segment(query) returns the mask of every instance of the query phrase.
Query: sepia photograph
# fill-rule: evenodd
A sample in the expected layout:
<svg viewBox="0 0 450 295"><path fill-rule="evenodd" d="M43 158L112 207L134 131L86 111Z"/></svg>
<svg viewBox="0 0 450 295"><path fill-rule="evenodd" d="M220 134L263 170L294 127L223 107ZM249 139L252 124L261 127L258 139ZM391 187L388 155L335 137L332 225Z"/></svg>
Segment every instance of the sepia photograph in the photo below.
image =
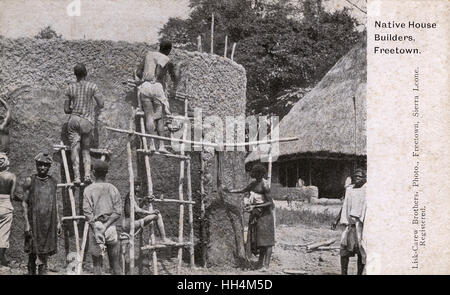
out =
<svg viewBox="0 0 450 295"><path fill-rule="evenodd" d="M366 203L367 172L367 106L368 2L363 0L0 0L0 191L0 275L365 275L367 261ZM377 40L392 41L392 36L383 36Z"/></svg>

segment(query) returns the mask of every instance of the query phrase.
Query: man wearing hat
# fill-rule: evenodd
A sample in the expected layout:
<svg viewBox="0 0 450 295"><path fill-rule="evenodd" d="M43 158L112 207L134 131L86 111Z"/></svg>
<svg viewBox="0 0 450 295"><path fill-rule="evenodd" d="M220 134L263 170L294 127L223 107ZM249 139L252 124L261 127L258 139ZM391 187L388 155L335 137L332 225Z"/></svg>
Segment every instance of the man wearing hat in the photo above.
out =
<svg viewBox="0 0 450 295"><path fill-rule="evenodd" d="M117 188L106 181L106 177L108 170L108 164L104 161L98 160L93 163L93 173L95 178L95 182L86 187L84 191L83 202L83 212L90 226L89 237L89 246L88 253L92 255L94 274L99 275L101 274L104 252L107 251L110 264L113 274L117 275L121 274L120 259L120 245L118 240L118 236L115 224L121 215L122 209L122 202L120 194Z"/></svg>
<svg viewBox="0 0 450 295"><path fill-rule="evenodd" d="M25 224L25 252L29 254L28 267L28 274L32 275L36 274L36 265L38 268L38 274L43 275L47 273L47 262L49 257L57 252L57 236L61 234L61 226L58 214L56 194L57 190L57 182L53 177L49 175L49 170L53 161L50 155L46 153L39 153L35 158L37 173L26 179L23 187L24 195L22 205L23 205Z"/></svg>
<svg viewBox="0 0 450 295"><path fill-rule="evenodd" d="M9 167L9 163L8 156L4 153L0 153L0 265L4 266L8 266L8 262L5 257L5 253L7 248L9 248L9 238L13 215L13 210L12 201L14 194L16 186L16 177L12 172L7 171Z"/></svg>
<svg viewBox="0 0 450 295"><path fill-rule="evenodd" d="M366 211L366 180L365 171L362 169L357 169L354 174L354 185L351 185L346 188L345 197L342 208L340 220L340 223L346 226L346 227L341 237L340 257L341 255L341 271L342 275L347 275L348 270L349 258L357 254L357 274L362 275L366 260L366 256L363 239L363 227Z"/></svg>

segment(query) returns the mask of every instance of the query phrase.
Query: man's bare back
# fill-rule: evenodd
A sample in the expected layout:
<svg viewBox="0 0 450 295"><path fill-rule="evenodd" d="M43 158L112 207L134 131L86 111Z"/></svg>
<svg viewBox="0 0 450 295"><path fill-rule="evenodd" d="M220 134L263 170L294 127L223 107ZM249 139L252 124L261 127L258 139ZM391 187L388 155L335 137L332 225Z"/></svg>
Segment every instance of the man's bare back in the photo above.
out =
<svg viewBox="0 0 450 295"><path fill-rule="evenodd" d="M143 62L142 71L142 79L146 81L153 82L157 82L162 84L164 90L166 87L166 75L170 66L169 57L159 52L149 51L144 58Z"/></svg>

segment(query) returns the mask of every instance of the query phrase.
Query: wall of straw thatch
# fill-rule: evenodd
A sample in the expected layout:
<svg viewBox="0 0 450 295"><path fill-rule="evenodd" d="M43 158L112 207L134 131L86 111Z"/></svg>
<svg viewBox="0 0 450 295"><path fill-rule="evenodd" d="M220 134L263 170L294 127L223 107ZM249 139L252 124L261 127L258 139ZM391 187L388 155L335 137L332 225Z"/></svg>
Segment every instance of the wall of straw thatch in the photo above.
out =
<svg viewBox="0 0 450 295"><path fill-rule="evenodd" d="M110 171L108 178L119 190L124 197L128 190L128 177L126 157L126 136L106 131L104 126L112 126L128 130L132 104L136 106L134 91L121 83L128 78L146 50L156 48L143 43L134 43L103 41L76 41L21 39L0 39L0 48L1 52L0 93L12 105L13 121L11 125L11 171L15 173L20 181L34 172L33 156L43 150L51 150L53 144L60 141L61 125L68 119L63 110L63 91L67 84L74 81L73 66L78 62L86 63L88 71L88 79L98 85L105 99L105 108L99 119L97 137L99 147L110 149L113 153L110 160ZM204 115L215 115L221 117L243 115L245 110L246 76L243 67L227 59L214 55L174 50L171 56L175 61L182 63L182 79L179 90L194 97L192 107L201 107ZM205 188L207 193L206 208L209 264L227 264L234 261L242 246L241 234L242 230L240 203L238 198L222 201L217 194L215 186L215 165L213 153L203 154L206 164ZM165 158L153 157L151 161L154 190L156 194L164 193L166 197L178 198L178 185L179 161ZM225 157L224 182L229 185L240 185L245 181L244 168L244 155L237 153L227 153ZM23 228L20 204L15 204L16 212L13 227L13 236L10 255L18 259L23 245L21 228ZM178 226L178 206L170 205L156 205L165 218L165 223L170 236L177 236ZM199 153L192 153L192 179L194 200L199 202ZM198 220L199 206L195 205L194 212L196 241L198 240L199 224ZM51 172L59 179L59 164L57 160ZM187 239L188 230L186 217L185 222L185 235Z"/></svg>
<svg viewBox="0 0 450 295"><path fill-rule="evenodd" d="M299 141L280 143L279 156L281 160L307 155L312 158L316 155L327 156L349 156L366 157L366 92L367 78L366 41L361 41L356 45L336 63L313 89L297 102L287 115L279 123L279 137L299 137ZM246 160L250 162L259 160L257 155L251 154Z"/></svg>

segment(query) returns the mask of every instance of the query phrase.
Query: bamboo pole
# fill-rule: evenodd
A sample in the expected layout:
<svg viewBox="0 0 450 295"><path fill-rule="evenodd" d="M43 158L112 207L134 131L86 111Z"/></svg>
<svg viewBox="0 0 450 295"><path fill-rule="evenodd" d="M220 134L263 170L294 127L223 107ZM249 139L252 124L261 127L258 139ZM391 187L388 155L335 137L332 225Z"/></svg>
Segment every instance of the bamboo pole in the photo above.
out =
<svg viewBox="0 0 450 295"><path fill-rule="evenodd" d="M197 51L202 52L202 43L201 36L200 34L197 38Z"/></svg>
<svg viewBox="0 0 450 295"><path fill-rule="evenodd" d="M194 237L193 216L193 204L189 203L188 207L189 221L189 226L190 230L189 239L190 244L191 244L189 248L190 256L190 267L193 268L195 264L194 253ZM187 167L186 168L187 187L187 191L188 201L192 202L192 194L191 173L191 162L189 158L186 162Z"/></svg>
<svg viewBox="0 0 450 295"><path fill-rule="evenodd" d="M154 155L152 154L168 157L182 159L189 159L189 157L188 156L184 156L175 154L167 153L162 153L154 151L141 149L137 149L137 152L142 153L149 155Z"/></svg>
<svg viewBox="0 0 450 295"><path fill-rule="evenodd" d="M85 218L86 217L81 215L78 215L74 216L66 216L61 218L62 221L71 220L76 220L74 219L80 220L84 220Z"/></svg>
<svg viewBox="0 0 450 295"><path fill-rule="evenodd" d="M149 196L153 195L153 187L151 175L151 170L149 156L144 154L144 162L146 171L147 185L147 192ZM158 274L157 255L156 251L153 251L152 255L153 269L153 274L156 275ZM154 224L153 221L150 225L150 240L151 244L155 244ZM144 118L140 116L140 130L146 132ZM138 100L138 105L140 110L143 110L139 90L137 94ZM147 140L143 136L142 141L144 150L148 150ZM148 209L152 210L153 208L152 204L150 204Z"/></svg>
<svg viewBox="0 0 450 295"><path fill-rule="evenodd" d="M272 171L272 145L271 143L269 148L268 163L268 177L269 189L271 185ZM273 122L272 117L271 120L269 122L270 132L268 136L268 138L272 139L273 126Z"/></svg>
<svg viewBox="0 0 450 295"><path fill-rule="evenodd" d="M211 30L211 40L210 49L210 53L213 54L214 38L214 13L212 13Z"/></svg>
<svg viewBox="0 0 450 295"><path fill-rule="evenodd" d="M226 59L227 55L227 49L228 37L226 34L225 39L224 52L224 56Z"/></svg>
<svg viewBox="0 0 450 295"><path fill-rule="evenodd" d="M185 161L184 159L180 161L179 189L179 200L182 201L184 200L184 191ZM182 203L180 204L179 221L178 242L183 243L184 218L184 204ZM177 274L180 274L182 263L182 248L179 248L178 253L178 259ZM183 140L186 140L187 134L187 124L183 124ZM180 153L183 157L185 153L185 144L183 141L180 146ZM185 100L184 104L185 114L186 119L188 115L188 100Z"/></svg>
<svg viewBox="0 0 450 295"><path fill-rule="evenodd" d="M83 231L83 235L81 249L81 257L80 261L81 261L78 266L78 275L80 275L82 274L83 262L85 249L88 235L89 228L89 224L86 220L85 222Z"/></svg>
<svg viewBox="0 0 450 295"><path fill-rule="evenodd" d="M271 186L272 172L272 145L271 143L269 148L268 163L268 180L269 190ZM270 133L269 133L268 137L271 138L272 138L274 128L273 124L274 126L273 118L271 118L269 122ZM273 217L274 225L273 223L274 229L276 226L276 208L273 208Z"/></svg>
<svg viewBox="0 0 450 295"><path fill-rule="evenodd" d="M354 113L354 152L355 158L353 162L354 164L354 172L356 171L357 167L357 162L356 158L357 152L357 140L356 136L357 122L356 103L356 99L354 95L353 97L353 101Z"/></svg>
<svg viewBox="0 0 450 295"><path fill-rule="evenodd" d="M232 48L231 57L230 57L232 61L234 60L234 56L236 45L235 41L232 46Z"/></svg>
<svg viewBox="0 0 450 295"><path fill-rule="evenodd" d="M171 138L150 134L122 129L109 127L105 127L105 129L115 132L127 134L135 134L142 137L152 138L162 140L174 142L187 143L200 146L207 146L216 148L221 147L240 147L244 146L255 145L268 144L278 142L285 142L296 141L300 139L296 137L281 138L276 139L257 141L250 142L232 143L223 143L219 144L210 142L203 142L194 141L183 139Z"/></svg>
<svg viewBox="0 0 450 295"><path fill-rule="evenodd" d="M62 158L65 175L66 182L71 183L70 175L66 153L64 149L61 149L61 156ZM73 224L74 230L75 240L77 255L77 259L80 259L80 247L79 240L78 223L77 219L73 219ZM72 216L77 216L75 206L74 194L73 193L72 187L69 187L68 190ZM79 264L83 262L78 260ZM61 142L61 145L63 145L63 142Z"/></svg>
<svg viewBox="0 0 450 295"><path fill-rule="evenodd" d="M181 243L177 243L169 245L161 244L148 245L143 247L142 249L145 250L150 250L161 249L170 247L173 248L178 247L181 249L184 247L189 246L192 244L190 243L185 242Z"/></svg>
<svg viewBox="0 0 450 295"><path fill-rule="evenodd" d="M71 183L61 183L57 184L57 188L62 188L71 187L75 186L74 183L70 182ZM82 187L85 186L85 185L86 184L82 183L78 186Z"/></svg>
<svg viewBox="0 0 450 295"><path fill-rule="evenodd" d="M134 276L135 260L135 209L134 205L135 201L134 182L134 173L132 163L132 154L131 143L132 137L131 139L131 135L127 142L127 156L128 164L129 182L130 216L130 238L129 242L130 260L130 274ZM132 116L130 122L130 129L133 130L134 116ZM133 112L134 114L134 107Z"/></svg>
<svg viewBox="0 0 450 295"><path fill-rule="evenodd" d="M188 200L171 199L154 199L153 202L171 203L190 204L192 205L196 202Z"/></svg>
<svg viewBox="0 0 450 295"><path fill-rule="evenodd" d="M204 199L205 194L204 183L204 169L205 169L204 165L203 152L199 152L200 158L200 209L201 231L201 239L202 255L202 259L203 267L206 267L207 263L206 240L206 223L205 219L206 217L206 213Z"/></svg>

